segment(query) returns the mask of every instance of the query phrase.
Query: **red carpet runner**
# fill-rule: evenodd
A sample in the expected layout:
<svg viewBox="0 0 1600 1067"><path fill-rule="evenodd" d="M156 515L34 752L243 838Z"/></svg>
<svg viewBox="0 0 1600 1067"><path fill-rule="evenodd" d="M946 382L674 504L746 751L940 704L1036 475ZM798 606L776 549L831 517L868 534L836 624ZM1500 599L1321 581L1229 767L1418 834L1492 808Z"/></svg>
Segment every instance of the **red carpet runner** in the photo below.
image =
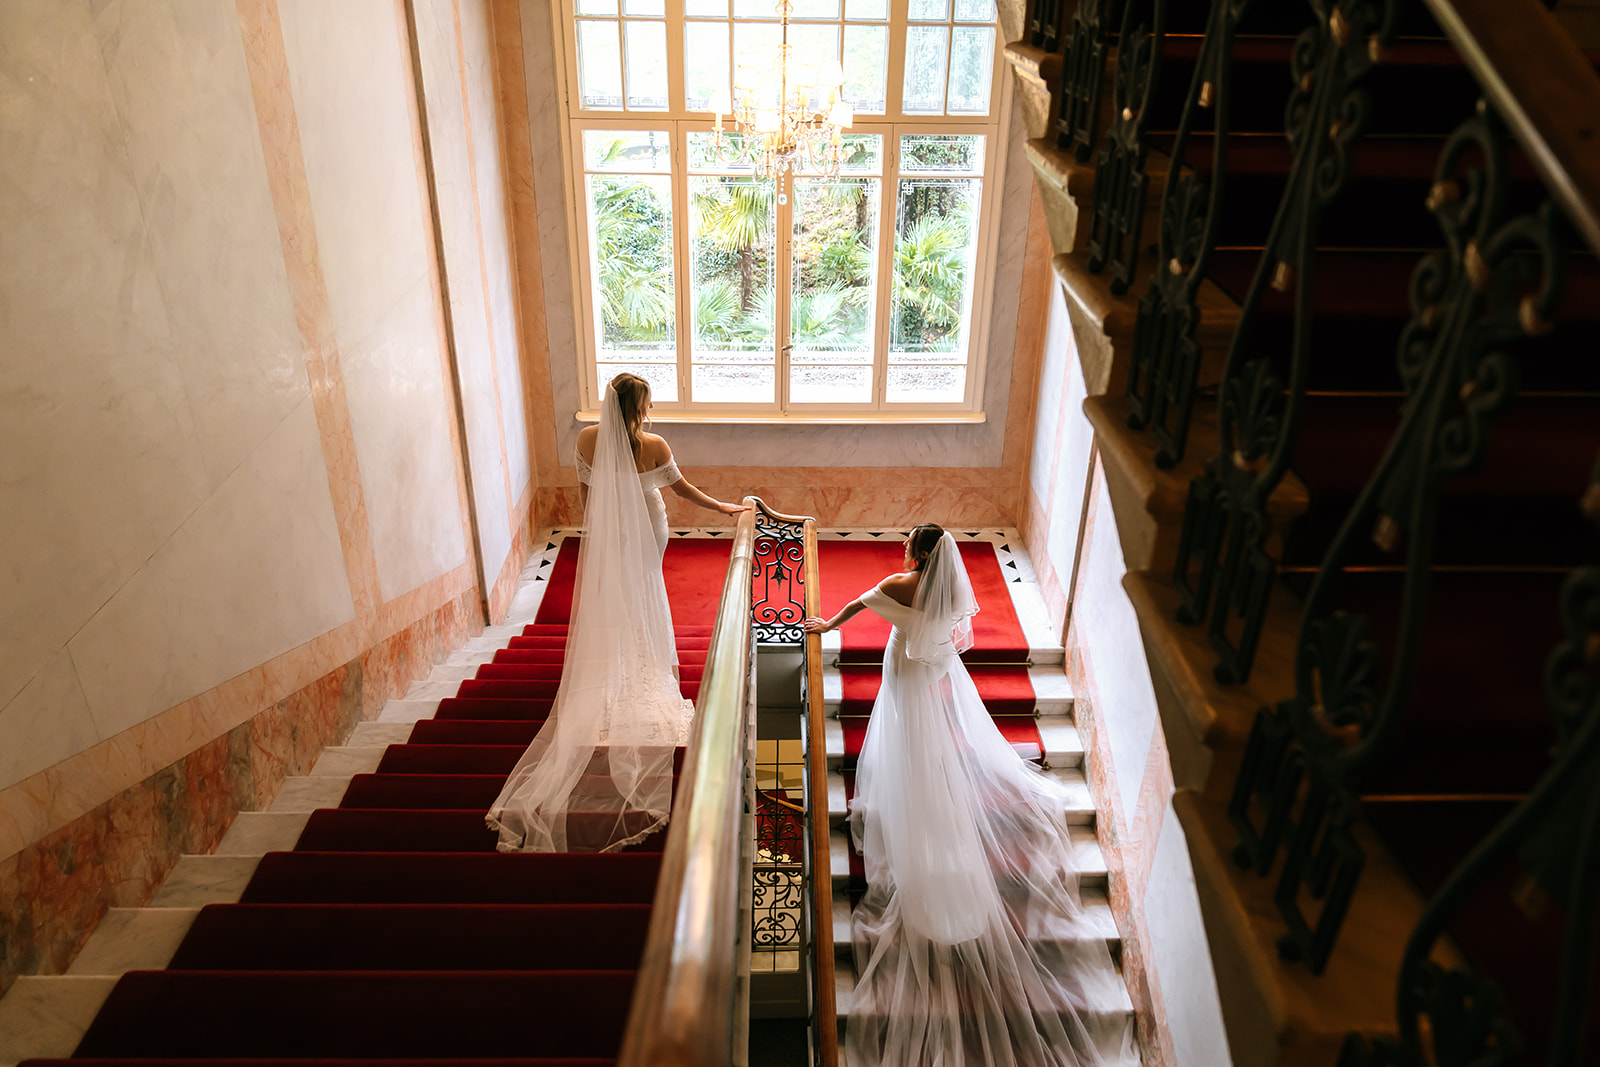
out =
<svg viewBox="0 0 1600 1067"><path fill-rule="evenodd" d="M1035 693L1028 676L1029 646L1011 599L1007 579L992 544L986 541L968 541L959 533L962 555L981 611L973 618L974 646L963 657L981 697L1003 735L1023 757L1037 760L1043 757L1043 743L1037 727ZM861 751L872 706L882 682L881 661L892 627L878 616L865 611L840 630L842 699L839 713L844 740L843 777L847 798L854 798L854 766ZM829 617L886 576L903 568L903 540L898 535L870 541L819 541L823 615ZM865 891L863 859L850 841L850 887L853 895Z"/></svg>
<svg viewBox="0 0 1600 1067"><path fill-rule="evenodd" d="M575 572L577 540L563 543L537 619L440 707L436 718L417 722L407 743L389 746L376 773L355 776L338 808L315 811L293 851L265 855L238 904L204 907L166 971L129 973L119 981L71 1060L30 1062L72 1064L182 1062L190 1067L248 1058L252 1067L357 1061L367 1067L494 1058L497 1067L591 1067L611 1063L618 1049L649 918L664 833L619 854L499 854L482 818L511 768L546 717L558 685ZM732 541L725 540L674 540L664 563L687 697L696 697Z"/></svg>

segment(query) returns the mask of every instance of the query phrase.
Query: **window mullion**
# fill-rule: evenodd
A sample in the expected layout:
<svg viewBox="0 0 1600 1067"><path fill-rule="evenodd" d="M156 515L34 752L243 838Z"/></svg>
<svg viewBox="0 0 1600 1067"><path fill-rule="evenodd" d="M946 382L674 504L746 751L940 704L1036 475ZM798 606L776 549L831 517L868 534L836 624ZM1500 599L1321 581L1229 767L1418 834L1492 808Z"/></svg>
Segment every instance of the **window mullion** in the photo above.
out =
<svg viewBox="0 0 1600 1067"><path fill-rule="evenodd" d="M674 208L671 221L673 232L674 289L677 311L675 338L676 357L679 379L679 402L688 408L693 406L692 378L693 298L690 271L689 243L691 226L688 169L687 133L682 122L670 122L672 173Z"/></svg>
<svg viewBox="0 0 1600 1067"><path fill-rule="evenodd" d="M665 0L665 19L667 43L668 77L668 113L673 114L688 114L687 107L685 64L685 25L683 0Z"/></svg>
<svg viewBox="0 0 1600 1067"><path fill-rule="evenodd" d="M877 296L876 342L874 348L874 375L873 406L879 410L885 406L887 371L891 330L892 301L898 198L898 162L899 148L897 127L891 126L885 129L879 211L879 284Z"/></svg>
<svg viewBox="0 0 1600 1067"><path fill-rule="evenodd" d="M890 0L889 51L887 67L886 110L885 118L892 121L902 116L905 57L910 0Z"/></svg>
<svg viewBox="0 0 1600 1067"><path fill-rule="evenodd" d="M792 318L791 308L792 292L792 215L796 177L790 174L787 184L790 194L777 198L774 221L775 231L775 268L774 284L776 288L774 333L775 353L775 399L779 412L787 412L789 405L789 370Z"/></svg>

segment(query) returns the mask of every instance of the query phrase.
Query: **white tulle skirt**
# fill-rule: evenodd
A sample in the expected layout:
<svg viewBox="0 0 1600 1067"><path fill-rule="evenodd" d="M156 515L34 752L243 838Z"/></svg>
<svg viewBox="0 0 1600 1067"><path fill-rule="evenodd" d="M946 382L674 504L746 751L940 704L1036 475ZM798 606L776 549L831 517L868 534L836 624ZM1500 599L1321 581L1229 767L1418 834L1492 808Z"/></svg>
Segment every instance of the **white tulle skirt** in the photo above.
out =
<svg viewBox="0 0 1600 1067"><path fill-rule="evenodd" d="M1088 921L1081 904L1065 818L1066 795L1058 784L1014 752L996 728L959 657L933 668L904 656L902 632L896 628L886 648L883 683L863 742L850 816L851 831L865 861L868 890L853 912L852 937L858 978L846 1034L849 1067L956 1067L960 1065L1136 1065L1125 992L1102 934Z"/></svg>

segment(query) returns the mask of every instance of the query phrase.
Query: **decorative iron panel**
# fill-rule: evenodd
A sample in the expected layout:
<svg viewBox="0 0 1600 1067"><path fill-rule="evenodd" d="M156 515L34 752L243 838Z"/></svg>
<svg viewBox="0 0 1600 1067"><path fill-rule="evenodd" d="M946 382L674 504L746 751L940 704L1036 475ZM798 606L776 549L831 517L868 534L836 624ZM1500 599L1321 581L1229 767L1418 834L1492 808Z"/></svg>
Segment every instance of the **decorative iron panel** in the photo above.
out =
<svg viewBox="0 0 1600 1067"><path fill-rule="evenodd" d="M804 521L787 521L774 515L758 502L756 509L756 536L754 544L752 623L757 644L798 644L804 640L802 622L804 618Z"/></svg>

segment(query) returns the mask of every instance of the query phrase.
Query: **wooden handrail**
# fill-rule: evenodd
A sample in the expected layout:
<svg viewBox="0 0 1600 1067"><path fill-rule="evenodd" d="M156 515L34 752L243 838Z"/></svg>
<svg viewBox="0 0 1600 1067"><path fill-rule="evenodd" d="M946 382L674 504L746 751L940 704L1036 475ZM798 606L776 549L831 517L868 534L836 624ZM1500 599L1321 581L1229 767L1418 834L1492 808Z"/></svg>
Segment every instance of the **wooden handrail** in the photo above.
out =
<svg viewBox="0 0 1600 1067"><path fill-rule="evenodd" d="M1556 202L1590 250L1600 256L1600 79L1587 58L1539 0L1425 0L1426 5L1461 55L1496 111L1506 122Z"/></svg>
<svg viewBox="0 0 1600 1067"><path fill-rule="evenodd" d="M750 509L739 518L665 846L652 913L618 1063L624 1067L684 1067L732 1063L739 979L738 952L741 890L750 877L744 862L746 743L751 716L751 602L755 527L754 498L744 498Z"/></svg>
<svg viewBox="0 0 1600 1067"><path fill-rule="evenodd" d="M823 706L821 635L812 633L805 636L805 668L807 672L807 767L812 859L812 882L816 1036L820 1067L836 1067L839 1061L834 948L832 924L832 876L829 839L830 829ZM806 616L820 616L820 577L815 519L807 518L804 529L804 602Z"/></svg>

